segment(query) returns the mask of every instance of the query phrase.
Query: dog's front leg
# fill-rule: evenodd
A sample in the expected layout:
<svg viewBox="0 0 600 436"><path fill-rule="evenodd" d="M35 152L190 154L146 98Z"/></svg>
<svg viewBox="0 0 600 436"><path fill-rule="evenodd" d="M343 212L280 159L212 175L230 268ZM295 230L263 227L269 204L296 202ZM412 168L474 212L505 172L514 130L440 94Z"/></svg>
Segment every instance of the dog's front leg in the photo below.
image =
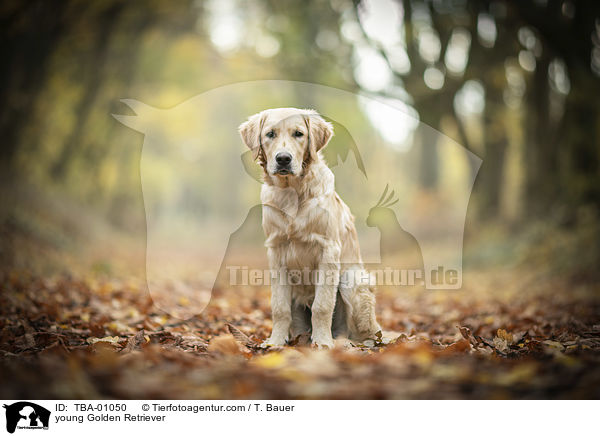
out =
<svg viewBox="0 0 600 436"><path fill-rule="evenodd" d="M340 267L338 259L329 259L329 262L320 262L317 274L321 275L317 279L315 287L315 297L311 308L312 316L312 344L319 348L326 347L333 348L333 339L331 329L337 291L339 283L339 273Z"/></svg>
<svg viewBox="0 0 600 436"><path fill-rule="evenodd" d="M287 269L283 267L280 261L283 258L281 253L275 248L269 248L267 252L271 269L274 274L271 285L271 302L273 325L271 336L262 343L263 347L272 346L283 346L289 338L290 329L292 318L291 310L292 302L291 287L287 275Z"/></svg>
<svg viewBox="0 0 600 436"><path fill-rule="evenodd" d="M271 290L272 292L271 301L273 325L271 336L267 340L263 342L263 346L284 346L288 339L292 317L291 312L291 285L278 282L272 284Z"/></svg>

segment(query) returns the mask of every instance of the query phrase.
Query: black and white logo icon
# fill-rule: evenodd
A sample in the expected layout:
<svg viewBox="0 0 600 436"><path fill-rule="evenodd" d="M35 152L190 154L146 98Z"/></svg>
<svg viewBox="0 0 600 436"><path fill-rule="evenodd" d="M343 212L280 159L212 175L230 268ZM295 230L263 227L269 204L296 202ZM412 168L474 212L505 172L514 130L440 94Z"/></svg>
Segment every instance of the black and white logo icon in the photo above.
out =
<svg viewBox="0 0 600 436"><path fill-rule="evenodd" d="M17 402L10 405L2 405L6 410L6 430L10 433L14 433L16 429L48 429L51 412L45 408L34 403L22 401L23 402Z"/></svg>

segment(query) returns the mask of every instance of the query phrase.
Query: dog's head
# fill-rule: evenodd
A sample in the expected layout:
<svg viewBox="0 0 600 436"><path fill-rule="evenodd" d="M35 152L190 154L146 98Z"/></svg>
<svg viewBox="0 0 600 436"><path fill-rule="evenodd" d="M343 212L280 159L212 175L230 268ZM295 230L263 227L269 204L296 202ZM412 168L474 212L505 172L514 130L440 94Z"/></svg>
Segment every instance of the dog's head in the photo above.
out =
<svg viewBox="0 0 600 436"><path fill-rule="evenodd" d="M314 110L306 110L291 108L278 108L265 110L252 116L245 122L240 125L239 130L244 143L252 150L253 158L258 161L268 175L276 177L294 177L301 176L310 163L317 159L319 150L326 146L333 134L333 126L327 122Z"/></svg>

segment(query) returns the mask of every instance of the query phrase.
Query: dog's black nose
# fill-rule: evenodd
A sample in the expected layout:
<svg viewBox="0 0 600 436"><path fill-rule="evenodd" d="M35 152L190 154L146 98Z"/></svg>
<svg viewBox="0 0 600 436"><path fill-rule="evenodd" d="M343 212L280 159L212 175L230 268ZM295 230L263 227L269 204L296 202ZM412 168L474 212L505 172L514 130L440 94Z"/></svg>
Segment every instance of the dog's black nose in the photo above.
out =
<svg viewBox="0 0 600 436"><path fill-rule="evenodd" d="M292 159L292 155L286 152L280 152L276 154L275 158L277 163L281 166L285 166L289 165Z"/></svg>

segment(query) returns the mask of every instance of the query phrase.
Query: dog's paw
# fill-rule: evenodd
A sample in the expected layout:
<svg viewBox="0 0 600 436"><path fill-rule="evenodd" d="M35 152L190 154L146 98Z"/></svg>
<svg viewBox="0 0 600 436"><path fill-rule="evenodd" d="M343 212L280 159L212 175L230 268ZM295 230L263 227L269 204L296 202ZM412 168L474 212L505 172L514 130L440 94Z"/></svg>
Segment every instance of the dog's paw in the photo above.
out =
<svg viewBox="0 0 600 436"><path fill-rule="evenodd" d="M285 339L269 338L267 339L261 343L260 347L262 348L281 347L285 345L286 344L286 340Z"/></svg>
<svg viewBox="0 0 600 436"><path fill-rule="evenodd" d="M338 338L334 339L334 344L335 348L347 349L355 347L354 346L354 345L350 339L343 337L342 338Z"/></svg>
<svg viewBox="0 0 600 436"><path fill-rule="evenodd" d="M334 342L332 337L321 337L317 338L312 336L311 340L312 344L311 346L312 348L321 349L333 349L334 345Z"/></svg>

